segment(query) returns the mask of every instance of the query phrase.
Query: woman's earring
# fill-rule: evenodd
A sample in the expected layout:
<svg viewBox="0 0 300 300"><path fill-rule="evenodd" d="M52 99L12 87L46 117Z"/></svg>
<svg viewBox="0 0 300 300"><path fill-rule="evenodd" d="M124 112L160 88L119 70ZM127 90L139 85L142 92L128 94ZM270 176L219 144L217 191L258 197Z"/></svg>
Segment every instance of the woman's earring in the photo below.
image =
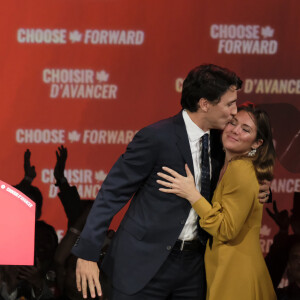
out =
<svg viewBox="0 0 300 300"><path fill-rule="evenodd" d="M248 152L248 156L251 157L253 157L256 153L256 149L250 149L252 150Z"/></svg>

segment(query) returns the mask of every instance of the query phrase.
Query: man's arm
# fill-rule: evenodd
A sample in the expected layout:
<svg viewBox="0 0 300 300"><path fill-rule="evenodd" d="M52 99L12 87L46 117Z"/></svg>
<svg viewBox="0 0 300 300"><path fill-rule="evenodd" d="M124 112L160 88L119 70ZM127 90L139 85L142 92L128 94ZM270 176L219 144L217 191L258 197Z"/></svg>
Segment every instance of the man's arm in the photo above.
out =
<svg viewBox="0 0 300 300"><path fill-rule="evenodd" d="M84 228L80 237L73 248L72 252L79 257L76 269L76 279L78 291L82 291L84 297L87 297L87 284L93 298L95 295L95 287L99 296L101 293L101 289L99 281L99 270L97 265L100 255L101 248L105 238L107 230L113 217L131 198L151 173L155 164L159 148L154 129L147 127L138 132L131 143L128 146L126 151L118 160L114 165L103 183L101 188L97 196Z"/></svg>
<svg viewBox="0 0 300 300"><path fill-rule="evenodd" d="M148 177L151 173L154 167L159 147L155 134L155 130L147 127L138 132L131 143L129 144L125 153L119 158L110 171L105 180L95 200L82 233L72 252L80 258L97 262L99 259L100 251L106 235L107 230L115 214L119 212L138 190L141 185Z"/></svg>

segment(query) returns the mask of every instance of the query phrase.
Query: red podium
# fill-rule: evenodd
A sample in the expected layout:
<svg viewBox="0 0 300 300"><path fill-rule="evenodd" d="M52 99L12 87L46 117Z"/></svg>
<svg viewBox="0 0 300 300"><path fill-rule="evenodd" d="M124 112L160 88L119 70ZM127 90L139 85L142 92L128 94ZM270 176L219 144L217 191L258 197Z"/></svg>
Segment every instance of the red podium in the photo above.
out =
<svg viewBox="0 0 300 300"><path fill-rule="evenodd" d="M35 222L35 203L17 189L0 180L0 206L1 204L0 213L0 265L33 265L34 261L34 244Z"/></svg>

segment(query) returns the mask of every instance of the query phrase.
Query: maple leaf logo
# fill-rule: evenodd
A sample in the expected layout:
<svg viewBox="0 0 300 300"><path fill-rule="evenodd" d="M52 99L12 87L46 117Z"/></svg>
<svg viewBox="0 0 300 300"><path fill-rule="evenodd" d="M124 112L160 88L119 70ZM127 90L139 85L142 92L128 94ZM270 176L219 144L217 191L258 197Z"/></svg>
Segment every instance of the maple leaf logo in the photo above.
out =
<svg viewBox="0 0 300 300"><path fill-rule="evenodd" d="M260 235L263 236L269 236L271 232L271 227L270 229L267 225L263 225L260 230Z"/></svg>
<svg viewBox="0 0 300 300"><path fill-rule="evenodd" d="M107 82L109 77L109 74L104 70L102 70L96 73L96 79L100 82Z"/></svg>
<svg viewBox="0 0 300 300"><path fill-rule="evenodd" d="M95 171L94 175L96 180L99 182L102 181L104 181L107 175L107 173L106 173L102 170L101 170L97 172Z"/></svg>
<svg viewBox="0 0 300 300"><path fill-rule="evenodd" d="M82 36L82 35L79 31L75 30L73 32L72 30L69 34L69 38L72 43L79 42L81 42Z"/></svg>
<svg viewBox="0 0 300 300"><path fill-rule="evenodd" d="M79 142L80 140L80 133L79 133L75 130L73 131L68 133L68 138L71 143L75 142Z"/></svg>
<svg viewBox="0 0 300 300"><path fill-rule="evenodd" d="M274 29L273 29L269 26L265 26L267 27L262 27L261 30L261 34L263 37L264 38L269 38L273 37L274 33Z"/></svg>

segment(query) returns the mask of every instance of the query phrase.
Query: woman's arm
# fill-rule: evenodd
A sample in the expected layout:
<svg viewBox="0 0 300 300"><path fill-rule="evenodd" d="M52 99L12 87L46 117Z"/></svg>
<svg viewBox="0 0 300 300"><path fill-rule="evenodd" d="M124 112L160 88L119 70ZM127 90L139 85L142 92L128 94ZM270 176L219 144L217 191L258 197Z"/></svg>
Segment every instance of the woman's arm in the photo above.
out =
<svg viewBox="0 0 300 300"><path fill-rule="evenodd" d="M187 177L182 176L167 167L163 170L169 172L171 176L159 174L158 175L170 182L160 181L157 182L168 188L161 188L161 192L173 193L181 197L188 199L197 213L200 217L200 226L210 234L222 241L228 241L234 239L240 231L248 216L254 201L257 199L258 185L254 171L251 163L240 160L231 162L222 183L224 185L222 193L219 198L215 197L213 206L197 191L194 182L192 185L193 178L191 174L187 172Z"/></svg>

